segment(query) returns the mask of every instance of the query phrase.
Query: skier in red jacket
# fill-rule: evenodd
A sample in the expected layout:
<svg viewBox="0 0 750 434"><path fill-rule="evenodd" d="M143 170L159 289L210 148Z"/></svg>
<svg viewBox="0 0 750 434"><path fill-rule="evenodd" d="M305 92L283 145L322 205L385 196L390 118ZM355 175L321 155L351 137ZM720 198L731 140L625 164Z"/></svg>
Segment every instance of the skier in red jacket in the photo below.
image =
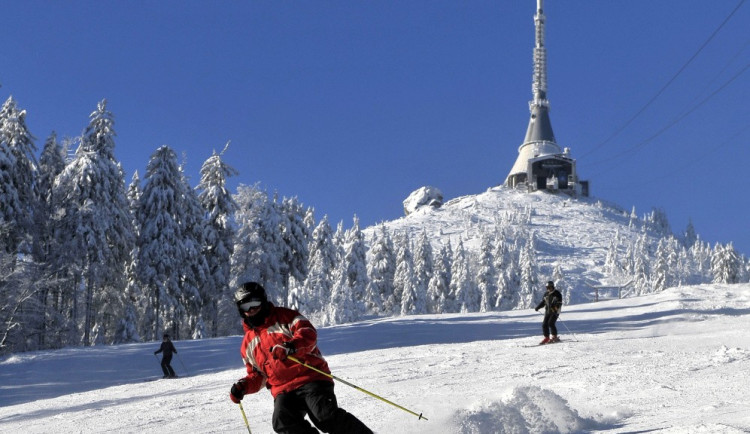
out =
<svg viewBox="0 0 750 434"><path fill-rule="evenodd" d="M326 373L330 373L328 366L317 346L317 332L311 323L297 311L273 305L267 298L264 288L256 282L245 282L238 288L234 298L243 322L245 333L241 347L241 354L247 370L247 375L235 383L230 389L230 399L238 404L245 395L255 393L264 387L268 388L274 399L273 428L276 433L303 434L319 433L305 418L306 414L317 428L327 433L373 433L360 420L337 405L332 379L286 358L290 355Z"/></svg>

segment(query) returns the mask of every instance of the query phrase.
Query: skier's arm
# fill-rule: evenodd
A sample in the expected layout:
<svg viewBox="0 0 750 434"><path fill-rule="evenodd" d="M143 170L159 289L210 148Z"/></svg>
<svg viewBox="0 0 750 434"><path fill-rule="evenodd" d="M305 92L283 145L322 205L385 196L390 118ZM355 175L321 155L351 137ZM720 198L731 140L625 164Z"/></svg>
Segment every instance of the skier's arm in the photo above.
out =
<svg viewBox="0 0 750 434"><path fill-rule="evenodd" d="M260 372L250 365L246 365L248 373L242 380L244 391L243 389L244 394L252 394L257 392L262 389L265 385L265 378Z"/></svg>
<svg viewBox="0 0 750 434"><path fill-rule="evenodd" d="M293 347L295 352L299 357L309 353L314 350L317 345L317 332L313 325L303 315L298 315L292 322L291 330L293 334L293 338L290 342Z"/></svg>
<svg viewBox="0 0 750 434"><path fill-rule="evenodd" d="M563 303L561 294L557 293L552 301L552 307L553 311L560 313L561 307Z"/></svg>

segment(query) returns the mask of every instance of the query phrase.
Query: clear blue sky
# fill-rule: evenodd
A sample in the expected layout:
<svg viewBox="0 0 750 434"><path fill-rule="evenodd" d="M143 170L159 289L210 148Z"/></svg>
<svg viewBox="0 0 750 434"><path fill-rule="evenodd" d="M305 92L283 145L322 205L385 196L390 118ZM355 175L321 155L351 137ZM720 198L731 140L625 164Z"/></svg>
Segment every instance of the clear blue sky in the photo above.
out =
<svg viewBox="0 0 750 434"><path fill-rule="evenodd" d="M52 129L61 137L79 135L99 100L106 98L116 121L116 154L125 167L127 183L136 169L142 174L151 154L164 143L185 155L187 174L195 186L202 162L231 139L226 160L241 172L231 183L255 184L283 196L296 196L306 205L348 227L356 213L364 226L402 216L402 200L424 184L439 187L447 199L478 193L503 182L515 159L526 129L531 88L534 0L482 1L407 0L355 1L27 1L4 2L0 19L0 99L13 95L28 112L27 121L40 149ZM614 1L546 0L550 116L558 144L571 148L581 178L591 181L592 195L644 214L654 207L664 208L675 231L682 231L690 218L702 238L712 243L733 241L738 251L750 256L749 129L750 71L750 4L743 4L708 44L701 48L741 1L653 0Z"/></svg>

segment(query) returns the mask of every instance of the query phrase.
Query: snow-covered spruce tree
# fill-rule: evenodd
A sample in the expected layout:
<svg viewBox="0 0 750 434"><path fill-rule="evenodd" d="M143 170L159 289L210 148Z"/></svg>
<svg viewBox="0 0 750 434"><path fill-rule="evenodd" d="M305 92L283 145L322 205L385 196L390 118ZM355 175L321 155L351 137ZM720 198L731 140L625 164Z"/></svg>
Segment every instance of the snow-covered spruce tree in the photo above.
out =
<svg viewBox="0 0 750 434"><path fill-rule="evenodd" d="M34 138L28 130L25 120L26 112L18 108L16 103L11 95L0 109L0 224L9 228L5 233L6 239L0 240L0 245L5 248L7 252L17 252L21 243L25 242L26 246L21 248L21 253L30 253L34 211L37 205L37 199L34 188L36 164Z"/></svg>
<svg viewBox="0 0 750 434"><path fill-rule="evenodd" d="M477 277L477 285L480 295L480 299L479 312L487 312L493 310L498 296L497 285L497 273L494 265L495 261L493 253L493 240L486 232L482 237L480 246L479 269Z"/></svg>
<svg viewBox="0 0 750 434"><path fill-rule="evenodd" d="M698 241L698 237L691 219L689 219L687 226L685 230L682 235L682 243L688 250Z"/></svg>
<svg viewBox="0 0 750 434"><path fill-rule="evenodd" d="M423 230L415 244L414 259L414 267L417 286L415 290L416 300L416 307L415 314L419 314L428 313L428 286L431 278L434 272L434 260L432 247L427 235L426 231Z"/></svg>
<svg viewBox="0 0 750 434"><path fill-rule="evenodd" d="M91 332L97 324L108 342L112 340L118 322L124 309L125 268L134 240L122 168L114 156L115 139L114 119L104 99L90 116L90 122L84 131L78 148L73 159L57 177L52 192L52 206L55 210L55 252L51 255L58 270L67 270L71 278L68 284L63 308L71 310L70 317L82 333L77 337L85 345L91 345ZM78 311L79 301L83 307L83 312ZM77 298L82 292L82 300Z"/></svg>
<svg viewBox="0 0 750 434"><path fill-rule="evenodd" d="M427 293L427 313L442 313L447 312L448 306L450 300L450 258L452 258L452 250L449 244L441 246L436 257L433 273L428 284Z"/></svg>
<svg viewBox="0 0 750 434"><path fill-rule="evenodd" d="M302 308L308 316L313 316L315 312L322 313L325 307L331 299L333 284L331 271L337 267L339 257L338 248L333 241L333 233L327 215L322 218L313 232L309 248L310 254L307 277L304 282L305 293L309 298L301 300L303 304Z"/></svg>
<svg viewBox="0 0 750 434"><path fill-rule="evenodd" d="M234 219L236 226L235 242L232 257L232 266L233 286L248 281L259 282L265 288L270 301L278 305L284 305L282 284L283 278L281 272L283 268L282 261L284 245L280 228L284 221L278 209L269 198L266 192L260 190L257 185L253 187L241 185L234 197L237 208Z"/></svg>
<svg viewBox="0 0 750 434"><path fill-rule="evenodd" d="M536 258L536 236L535 232L531 232L519 254L520 279L520 298L521 303L520 308L525 309L532 307L542 298L544 290L539 283L538 278L538 266Z"/></svg>
<svg viewBox="0 0 750 434"><path fill-rule="evenodd" d="M632 268L630 274L633 280L633 285L636 295L643 295L651 292L651 270L649 266L650 262L650 255L648 251L647 241L647 237L645 233L641 233L630 248L632 259Z"/></svg>
<svg viewBox="0 0 750 434"><path fill-rule="evenodd" d="M65 160L62 147L58 142L54 131L47 140L42 150L37 171L36 180L34 184L35 193L38 200L33 214L34 218L34 240L32 250L34 261L40 265L40 272L48 278L40 279L37 283L39 287L39 301L43 313L40 319L42 331L39 335L39 348L46 348L47 330L56 328L58 319L52 304L58 285L54 285L54 278L58 273L52 267L52 263L49 256L52 248L53 238L53 225L51 196L55 178L61 173L65 166Z"/></svg>
<svg viewBox="0 0 750 434"><path fill-rule="evenodd" d="M668 258L669 254L668 250L669 246L667 242L666 238L661 238L658 243L656 253L655 263L652 269L653 277L652 281L653 283L653 291L655 292L662 291L669 286L669 267Z"/></svg>
<svg viewBox="0 0 750 434"><path fill-rule="evenodd" d="M357 321L364 311L364 301L367 282L366 257L366 248L363 235L359 227L359 220L355 215L353 227L345 231L343 237L342 256L333 278L334 285L331 301L326 308L328 312L327 317L330 323L338 324Z"/></svg>
<svg viewBox="0 0 750 434"><path fill-rule="evenodd" d="M140 342L139 326L141 322L138 315L142 313L144 317L148 314L147 300L139 282L137 273L138 245L134 243L125 271L127 282L124 295L127 301L124 313L117 326L113 343L117 344L121 343ZM135 171L126 192L134 230L135 239L139 240L140 229L137 216L141 195L140 179L139 172ZM150 324L153 318L149 318L143 322Z"/></svg>
<svg viewBox="0 0 750 434"><path fill-rule="evenodd" d="M605 260L604 267L604 272L609 274L613 276L620 276L622 273L622 269L620 263L618 259L618 251L620 242L620 238L619 227L612 239L608 248L607 253Z"/></svg>
<svg viewBox="0 0 750 434"><path fill-rule="evenodd" d="M185 308L186 314L185 320L174 326L173 333L177 338L189 336L194 339L201 339L208 336L205 323L202 314L205 301L210 300L211 295L204 292L206 287L205 282L209 280L210 272L208 262L204 253L204 247L208 245L206 240L207 234L207 220L196 191L191 187L182 167L180 171L182 181L180 186L183 191L182 202L184 219L183 226L185 235L184 244L185 251L183 267L183 275L180 294L182 298L181 303Z"/></svg>
<svg viewBox="0 0 750 434"><path fill-rule="evenodd" d="M409 236L405 233L396 238L395 246L397 250L396 268L394 276L394 289L392 297L386 304L393 314L407 315L416 313L416 291L417 281L414 269L414 262Z"/></svg>
<svg viewBox="0 0 750 434"><path fill-rule="evenodd" d="M724 246L718 243L715 246L711 260L711 268L713 276L713 283L739 283L743 272L741 269L742 265L740 257L734 249L731 242Z"/></svg>
<svg viewBox="0 0 750 434"><path fill-rule="evenodd" d="M344 241L344 253L342 261L346 268L346 282L349 292L354 304L352 321L358 320L365 311L366 288L368 283L367 266L366 255L367 257L367 248L365 243L364 236L359 225L359 218L355 215L353 219L353 226L346 233Z"/></svg>
<svg viewBox="0 0 750 434"><path fill-rule="evenodd" d="M374 232L369 253L370 257L368 263L368 272L369 284L367 288L365 303L367 311L372 313L379 314L384 313L383 310L384 303L390 298L393 292L393 282L396 266L396 258L393 243L387 228L384 224L379 226Z"/></svg>
<svg viewBox="0 0 750 434"><path fill-rule="evenodd" d="M562 294L563 300L563 305L569 305L571 302L571 290L570 286L566 280L561 266L558 262L553 269L552 279L555 284L555 288Z"/></svg>
<svg viewBox="0 0 750 434"><path fill-rule="evenodd" d="M511 286L511 275L514 262L504 235L502 231L497 231L494 238L493 252L494 266L496 273L496 280L497 296L494 302L494 309L498 310L503 309L512 309L517 303L514 299L514 295L518 295L516 291L512 291Z"/></svg>
<svg viewBox="0 0 750 434"><path fill-rule="evenodd" d="M304 282L308 272L309 252L308 248L312 237L312 231L305 220L308 212L296 197L282 199L281 207L282 224L281 225L283 245L283 254L281 259L283 280L282 284L284 293L283 301L285 306L289 304L290 284L290 278L297 282Z"/></svg>
<svg viewBox="0 0 750 434"><path fill-rule="evenodd" d="M234 228L231 223L231 218L236 209L236 205L226 185L227 178L237 174L236 170L223 161L220 154L214 153L205 161L200 169L201 179L197 187L198 199L206 216L206 223L202 253L206 260L208 268L208 274L201 289L202 307L201 316L207 325L209 336L214 337L229 333L230 325L236 317L236 310L232 300L230 264L233 247ZM228 324L222 331L219 324Z"/></svg>
<svg viewBox="0 0 750 434"><path fill-rule="evenodd" d="M318 317L319 324L324 325L338 324L352 322L355 314L354 300L349 293L349 289L346 282L346 264L340 260L335 269L331 274L332 288L330 301L323 306L323 311Z"/></svg>
<svg viewBox="0 0 750 434"><path fill-rule="evenodd" d="M41 153L38 166L36 180L34 184L35 194L39 199L34 213L35 229L36 236L32 252L36 260L40 262L47 262L49 255L50 246L53 237L52 230L53 230L50 217L52 213L51 196L55 178L65 169L65 156L61 145L57 140L57 134L53 132L46 141Z"/></svg>
<svg viewBox="0 0 750 434"><path fill-rule="evenodd" d="M146 299L147 310L142 317L141 334L146 340L158 339L164 331L179 339L183 326L187 329L189 309L198 302L197 286L201 283L195 281L195 260L200 254L200 242L195 231L195 213L200 209L196 197L186 182L174 151L166 145L157 149L152 155L148 163L136 216L139 225L137 261L136 267L138 278Z"/></svg>
<svg viewBox="0 0 750 434"><path fill-rule="evenodd" d="M454 300L454 305L449 312L475 312L479 310L479 294L474 283L470 269L470 262L463 244L463 240L459 239L459 241L454 252L451 265L451 272L450 291Z"/></svg>
<svg viewBox="0 0 750 434"><path fill-rule="evenodd" d="M672 234L671 228L666 213L663 209L659 208L653 208L651 212L647 215L646 215L644 219L647 225L651 227L659 236L668 236Z"/></svg>

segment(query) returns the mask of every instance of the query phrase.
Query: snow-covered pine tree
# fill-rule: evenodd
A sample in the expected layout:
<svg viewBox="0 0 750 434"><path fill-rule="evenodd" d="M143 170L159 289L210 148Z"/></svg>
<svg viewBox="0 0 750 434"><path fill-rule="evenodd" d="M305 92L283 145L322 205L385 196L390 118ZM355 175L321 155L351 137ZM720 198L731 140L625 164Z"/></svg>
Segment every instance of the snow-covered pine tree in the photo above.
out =
<svg viewBox="0 0 750 434"><path fill-rule="evenodd" d="M656 253L656 259L652 271L653 292L662 291L668 287L669 281L668 247L668 244L665 238L661 238L658 243Z"/></svg>
<svg viewBox="0 0 750 434"><path fill-rule="evenodd" d="M141 288L147 288L147 311L142 319L150 321L142 324L141 333L146 340L156 339L165 331L170 331L176 338L187 319L186 301L196 296L193 271L194 261L188 255L200 255L192 227L197 199L193 195L194 204L187 195L193 191L186 184L174 151L166 145L159 148L153 153L147 167L136 217L139 224L138 258L136 268Z"/></svg>
<svg viewBox="0 0 750 434"><path fill-rule="evenodd" d="M343 261L339 261L335 270L331 273L332 289L330 301L324 305L323 312L320 316L319 322L323 325L338 324L352 322L356 314L355 312L356 308L347 283L346 270L347 264Z"/></svg>
<svg viewBox="0 0 750 434"><path fill-rule="evenodd" d="M607 253L605 260L604 267L604 271L609 274L614 276L618 276L622 274L622 270L618 258L618 251L620 242L620 238L619 227L612 239L608 248Z"/></svg>
<svg viewBox="0 0 750 434"><path fill-rule="evenodd" d="M234 220L236 225L235 243L232 258L232 275L235 282L232 286L248 281L259 282L265 288L270 301L278 305L283 304L281 265L283 245L281 233L279 229L282 223L282 218L277 208L269 199L268 195L256 186L248 186L240 185L234 198L237 205L237 209Z"/></svg>
<svg viewBox="0 0 750 434"><path fill-rule="evenodd" d="M200 339L208 336L202 314L205 302L211 299L212 295L204 291L214 290L204 285L210 275L209 264L204 254L207 244L207 221L205 217L205 211L202 207L196 192L190 185L182 167L180 167L181 182L178 186L183 191L181 198L184 219L182 223L184 237L183 246L185 250L183 266L183 277L180 283L180 289L181 304L185 309L185 318L173 327L173 335L177 338L190 336L194 339Z"/></svg>
<svg viewBox="0 0 750 434"><path fill-rule="evenodd" d="M544 290L539 283L538 278L538 267L536 257L536 234L532 231L527 238L519 256L520 278L520 290L521 308L531 308L542 298Z"/></svg>
<svg viewBox="0 0 750 434"><path fill-rule="evenodd" d="M715 244L711 261L711 269L713 276L713 283L739 283L742 272L740 257L734 249L731 242L723 246L719 243Z"/></svg>
<svg viewBox="0 0 750 434"><path fill-rule="evenodd" d="M67 292L68 302L73 306L71 318L81 330L80 340L85 345L92 344L91 333L97 323L109 342L113 338L124 304L123 295L126 284L125 269L134 241L134 236L121 166L114 158L115 136L113 115L106 109L106 100L102 100L92 114L74 158L57 177L52 192L52 204L59 219L55 223L55 252L52 256L58 261L56 265L60 270L67 270L72 278ZM77 295L83 288L83 319L79 316Z"/></svg>
<svg viewBox="0 0 750 434"><path fill-rule="evenodd" d="M563 304L566 305L570 304L571 300L571 289L566 280L561 266L558 262L553 269L552 278L556 288L561 294L563 298Z"/></svg>
<svg viewBox="0 0 750 434"><path fill-rule="evenodd" d="M43 332L39 334L39 348L46 348L47 331L58 326L55 310L51 308L55 292L58 286L54 284L54 278L58 274L53 268L49 257L54 236L53 225L51 196L55 178L65 168L65 160L61 145L57 142L57 135L53 132L46 141L41 153L36 174L35 194L38 199L33 215L34 221L34 238L32 253L35 262L40 265L40 271L48 278L38 279L39 291L39 300L42 314L39 319Z"/></svg>
<svg viewBox="0 0 750 434"><path fill-rule="evenodd" d="M325 306L330 302L333 284L331 272L338 264L339 254L333 240L333 232L326 214L320 221L313 232L309 248L310 254L307 277L304 282L305 293L309 298L301 300L306 315L312 316L314 312L322 313Z"/></svg>
<svg viewBox="0 0 750 434"><path fill-rule="evenodd" d="M8 237L0 242L7 252L16 252L22 242L26 244L21 253L29 253L32 239L33 215L38 202L34 187L36 166L34 138L28 130L25 120L26 111L18 108L15 100L10 96L0 109L0 225L6 226L8 230L3 232Z"/></svg>
<svg viewBox="0 0 750 434"><path fill-rule="evenodd" d="M396 265L396 270L394 276L394 289L392 297L385 305L385 309L390 309L391 314L399 315L407 315L415 313L416 309L416 277L414 271L414 262L410 240L407 234L403 232L400 236L396 237L395 246L397 250Z"/></svg>
<svg viewBox="0 0 750 434"><path fill-rule="evenodd" d="M454 300L454 304L450 312L475 312L479 310L479 297L471 275L470 266L466 251L463 244L463 240L459 239L459 241L454 252L451 265L451 272L450 291Z"/></svg>
<svg viewBox="0 0 750 434"><path fill-rule="evenodd" d="M514 262L503 232L498 230L494 237L493 253L494 265L497 280L496 284L497 292L497 296L494 302L494 309L512 309L517 303L514 299L515 292L511 290L511 275L514 269Z"/></svg>
<svg viewBox="0 0 750 434"><path fill-rule="evenodd" d="M284 305L289 303L289 293L290 277L298 282L303 282L307 276L308 271L309 251L309 246L312 236L312 232L305 220L308 212L295 196L291 198L283 198L281 206L281 212L284 220L282 237L285 247L282 259L283 269Z"/></svg>
<svg viewBox="0 0 750 434"><path fill-rule="evenodd" d="M482 237L480 246L479 269L477 277L477 286L481 297L479 307L479 312L487 312L493 310L498 296L497 283L497 273L494 265L495 261L493 253L493 241L491 237L485 233Z"/></svg>
<svg viewBox="0 0 750 434"><path fill-rule="evenodd" d="M209 273L201 289L203 300L202 318L207 325L209 336L215 337L229 333L231 320L236 318L236 311L232 298L233 292L230 285L230 264L233 247L234 228L231 223L231 218L236 209L236 205L226 185L227 178L237 174L237 170L225 163L221 158L227 146L220 155L215 152L203 164L200 171L201 179L197 187L199 201L206 216L206 230L204 239L203 254L206 259ZM228 325L222 331L221 322Z"/></svg>
<svg viewBox="0 0 750 434"><path fill-rule="evenodd" d="M646 242L646 236L643 232L637 239L632 248L633 266L631 273L636 295L642 295L648 293L651 289L650 283L651 281L651 271L649 265L649 259L648 248Z"/></svg>
<svg viewBox="0 0 750 434"><path fill-rule="evenodd" d="M698 241L698 237L691 219L689 219L687 226L685 230L682 235L682 242L685 247L689 249Z"/></svg>
<svg viewBox="0 0 750 434"><path fill-rule="evenodd" d="M354 302L353 316L352 321L357 321L365 311L365 306L366 290L368 283L366 254L367 256L367 248L365 243L364 236L359 225L359 218L355 215L353 218L353 226L346 232L344 244L344 251L343 262L346 267L346 281L349 291L351 297Z"/></svg>
<svg viewBox="0 0 750 434"><path fill-rule="evenodd" d="M415 294L416 298L415 305L416 309L414 314L422 314L428 312L428 297L427 295L429 283L434 272L434 261L432 247L427 235L426 231L423 230L420 235L415 245L414 258L414 266L416 281L416 285Z"/></svg>
<svg viewBox="0 0 750 434"><path fill-rule="evenodd" d="M146 312L147 304L137 274L138 244L134 243L130 253L129 260L125 268L127 282L124 295L125 303L124 313L117 325L113 342L115 344L135 342L140 342L139 325L139 313ZM135 170L126 192L136 240L139 238L140 228L136 217L141 195L139 171Z"/></svg>
<svg viewBox="0 0 750 434"><path fill-rule="evenodd" d="M373 235L374 238L371 243L370 253L370 258L368 264L368 271L369 284L367 288L365 303L367 311L378 314L383 313L384 305L386 301L390 298L393 292L393 283L396 266L396 258L392 241L388 230L385 225L380 225Z"/></svg>
<svg viewBox="0 0 750 434"><path fill-rule="evenodd" d="M433 273L428 284L427 295L427 313L442 313L447 312L450 296L449 297L450 289L450 259L452 256L452 251L449 244L441 246L435 259Z"/></svg>

